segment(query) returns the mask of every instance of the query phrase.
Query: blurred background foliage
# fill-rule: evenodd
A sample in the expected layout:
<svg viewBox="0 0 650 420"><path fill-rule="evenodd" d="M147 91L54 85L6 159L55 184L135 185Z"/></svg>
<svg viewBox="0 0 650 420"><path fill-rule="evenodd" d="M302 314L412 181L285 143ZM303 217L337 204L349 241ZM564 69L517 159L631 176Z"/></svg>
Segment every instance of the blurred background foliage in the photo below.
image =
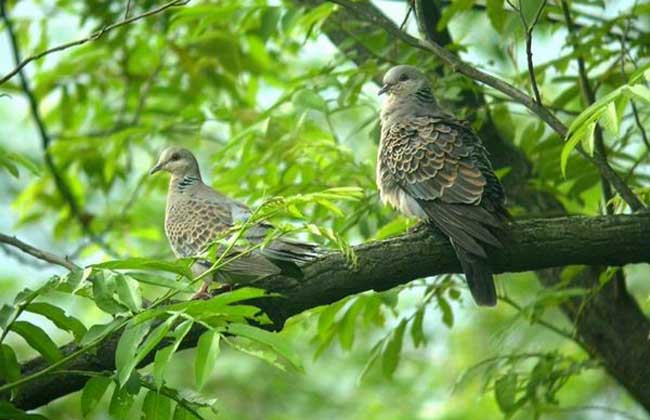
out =
<svg viewBox="0 0 650 420"><path fill-rule="evenodd" d="M145 176L161 148L170 144L183 145L196 153L208 184L255 207L271 197L312 193L335 187L360 187L360 200L335 200L340 212L324 206L305 205L289 211L282 221L313 224L355 244L404 232L412 223L379 203L374 181L374 162L378 138L377 80L392 63L411 63L428 70L440 100L479 129L491 118L502 136L520 149L533 164L528 188L554 196L570 213L592 215L605 211L597 169L585 160L571 154L565 178L559 165L563 142L533 115L500 93L474 84L421 51L403 49L381 30L370 31L361 39L342 26L335 45L321 30L335 7L332 3L251 0L193 1L106 33L100 38L32 62L24 69L44 126L52 165L68 187L75 205L64 198L45 156L41 137L17 76L0 86L0 121L1 230L85 265L118 258L137 257L174 260L162 230L167 179ZM282 369L225 346L200 394L216 409L200 408L206 419L467 419L504 417L558 419L646 418L644 412L575 340L573 327L555 307L573 291L543 291L532 273L498 275L502 301L496 310L479 310L472 304L461 277L449 276L419 280L387 292L363 294L292 318L281 334L304 363L304 373ZM586 107L580 94L576 57L582 57L599 98L619 87L648 63L650 6L642 2L573 0L570 7L579 28L570 36L558 2L547 4L534 31L535 71L544 103L568 125ZM521 17L502 0L443 2L439 28L449 30L453 40L450 48L475 65L529 92ZM5 2L23 58L160 6L160 1L116 1L23 0ZM603 132L611 165L645 199L650 185L649 146L644 130L650 114L645 101L627 102L618 111L619 129ZM3 246L0 286L2 302L11 306L17 293L26 287L35 289L60 271ZM39 298L66 310L87 328L112 319L86 292L81 297L55 290ZM170 388L196 392L192 374L196 350L185 350L173 356L165 377ZM82 419L79 392L37 410L52 419ZM648 314L648 266L625 267L629 287ZM28 312L21 318L43 329L59 345L73 338L43 318ZM375 1L375 5L399 25L405 20L409 4L398 1ZM1 24L0 69L3 74L15 68L5 22ZM38 354L17 335L9 334L5 342L22 362ZM87 418L120 418L107 393ZM142 390L126 419L152 415L151 409L139 409L146 392ZM363 49L364 62L355 63L343 52L354 43ZM463 96L467 90L485 98L484 106L468 106ZM517 217L553 216L528 213L514 200L509 206ZM542 5L533 0L518 4L526 14ZM498 170L507 185L512 168L505 164ZM410 33L418 33L413 16L403 24ZM333 247L332 238L311 236L312 240ZM147 298L156 292L141 283L137 287ZM620 199L613 197L617 211L627 211ZM578 269L570 266L562 274L569 279Z"/></svg>

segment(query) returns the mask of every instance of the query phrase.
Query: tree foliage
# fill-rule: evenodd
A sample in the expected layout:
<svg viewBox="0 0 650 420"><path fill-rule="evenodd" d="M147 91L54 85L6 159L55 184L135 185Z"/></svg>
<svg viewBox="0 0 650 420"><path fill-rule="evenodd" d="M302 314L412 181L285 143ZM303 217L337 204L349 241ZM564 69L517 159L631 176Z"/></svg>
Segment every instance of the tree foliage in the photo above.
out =
<svg viewBox="0 0 650 420"><path fill-rule="evenodd" d="M146 175L163 145L178 144L195 151L205 176L218 190L254 206L254 216L220 237L207 253L218 271L235 242L249 252L260 246L242 241L243 234L255 221L270 220L278 227L267 239L286 234L306 238L340 254L351 273L361 265L355 245L400 235L415 224L379 203L373 169L379 134L377 84L385 70L396 63L416 64L430 75L439 100L481 134L509 194L509 208L517 218L543 218L572 214L592 216L639 211L650 202L650 147L646 127L650 115L649 6L639 2L507 0L433 2L273 1L264 0L140 2L1 1L4 56L0 89L0 117L6 133L0 141L3 211L0 227L38 245L37 249L5 234L0 239L4 248L0 321L0 418L142 418L146 419L273 418L601 418L645 418L650 407L648 380L635 378L628 364L649 365L644 348L604 349L598 337L610 334L606 326L593 325L593 314L608 308L622 319L629 315L608 303L630 294L643 323L647 322L648 266L602 267L565 266L552 270L499 275L500 304L495 311L474 308L461 276L449 274L419 279L386 291L368 291L308 310L279 325L258 307L264 301L281 307L284 297L253 284L201 300L187 300L202 280L191 273L192 259L174 259L163 232L166 179ZM49 378L77 378L61 384L71 394L36 411L44 403L22 398L35 382ZM113 339L114 355L97 350ZM612 363L627 356L628 366Z"/></svg>

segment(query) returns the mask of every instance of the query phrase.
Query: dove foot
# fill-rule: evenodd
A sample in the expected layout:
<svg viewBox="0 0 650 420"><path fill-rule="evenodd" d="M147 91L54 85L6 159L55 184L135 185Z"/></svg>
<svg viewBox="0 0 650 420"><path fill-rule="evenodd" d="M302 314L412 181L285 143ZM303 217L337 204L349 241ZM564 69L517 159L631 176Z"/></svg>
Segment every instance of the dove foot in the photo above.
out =
<svg viewBox="0 0 650 420"><path fill-rule="evenodd" d="M239 286L235 284L224 284L215 289L211 291L208 290L210 283L206 282L199 291L192 295L191 300L205 300L221 294L229 292L237 288Z"/></svg>

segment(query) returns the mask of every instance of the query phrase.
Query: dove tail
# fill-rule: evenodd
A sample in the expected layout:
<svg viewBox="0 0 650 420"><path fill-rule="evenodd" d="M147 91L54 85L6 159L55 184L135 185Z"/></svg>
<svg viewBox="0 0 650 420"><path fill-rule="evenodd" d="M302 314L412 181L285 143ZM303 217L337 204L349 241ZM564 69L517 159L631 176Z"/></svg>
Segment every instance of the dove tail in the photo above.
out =
<svg viewBox="0 0 650 420"><path fill-rule="evenodd" d="M484 259L469 254L457 246L451 241L466 278L467 283L474 300L479 306L495 306L497 302L496 291L492 271L490 267Z"/></svg>
<svg viewBox="0 0 650 420"><path fill-rule="evenodd" d="M479 206L462 205L432 202L427 202L423 208L432 223L446 235L450 238L451 243L460 262L470 290L477 304L483 306L496 306L496 293L492 271L488 263L485 245L502 248L501 240L494 233L502 231L505 213L493 213Z"/></svg>
<svg viewBox="0 0 650 420"><path fill-rule="evenodd" d="M286 261L300 265L311 261L319 257L321 254L315 244L308 243L284 238L280 238L275 240L262 249L262 254L267 257L276 260Z"/></svg>

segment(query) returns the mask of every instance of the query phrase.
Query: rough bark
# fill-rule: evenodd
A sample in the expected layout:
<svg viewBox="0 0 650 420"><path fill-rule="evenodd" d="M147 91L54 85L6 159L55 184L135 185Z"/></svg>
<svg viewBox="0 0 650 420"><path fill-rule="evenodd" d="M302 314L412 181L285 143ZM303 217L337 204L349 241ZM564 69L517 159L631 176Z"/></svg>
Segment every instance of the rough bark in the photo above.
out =
<svg viewBox="0 0 650 420"><path fill-rule="evenodd" d="M272 329L280 330L288 318L311 308L332 303L350 295L370 290L383 291L418 278L440 274L460 272L459 264L447 239L438 232L426 227L421 227L415 231L392 239L361 245L355 248L359 259L358 269L352 269L340 254L330 254L304 268L305 276L302 280L279 276L268 278L255 284L269 291L279 293L283 297L261 300L257 304L267 313L274 323ZM496 273L534 270L570 264L603 264L612 266L650 261L650 213L625 216L577 217L531 220L512 223L507 233L509 246L504 250L490 250L490 260ZM80 389L88 377L62 373L43 377L25 385L13 403L20 408L32 409ZM603 310L583 317L581 322L594 330L593 323L605 321L608 329L593 336L594 344L614 345L610 350L617 359L627 342L636 345L635 356L644 358L646 367L650 362L650 353L637 345L638 334L629 334L627 341L618 343L612 322L626 322L622 329L641 328L637 320L624 314L606 312L615 306L605 305ZM87 354L65 366L60 370L105 371L115 370L114 357L119 333L101 344L94 354ZM23 365L23 375L41 370L47 363L41 358L37 358ZM186 348L194 346L202 330L198 328L190 333L181 347ZM61 349L65 355L77 349L73 344ZM632 379L643 380L640 373L634 372ZM142 365L151 363L152 354ZM645 337L648 333L648 328L642 331ZM621 373L629 375L626 367Z"/></svg>

